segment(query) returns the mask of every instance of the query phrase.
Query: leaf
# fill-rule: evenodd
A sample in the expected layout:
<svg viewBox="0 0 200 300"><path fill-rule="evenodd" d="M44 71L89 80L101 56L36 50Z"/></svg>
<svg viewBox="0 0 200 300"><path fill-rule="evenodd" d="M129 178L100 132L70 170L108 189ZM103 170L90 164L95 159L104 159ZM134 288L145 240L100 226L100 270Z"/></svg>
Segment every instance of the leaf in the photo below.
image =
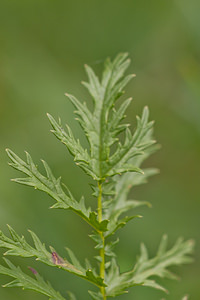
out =
<svg viewBox="0 0 200 300"><path fill-rule="evenodd" d="M174 246L169 250L166 249L167 245L167 237L163 235L156 257L151 259L148 258L148 254L145 246L142 243L141 250L141 254L132 272L132 280L136 282L143 282L143 285L150 286L158 289L162 289L166 291L163 287L159 285L155 282L149 281L148 278L152 276L165 277L176 280L177 276L170 272L167 268L176 265L180 265L186 263L188 263L192 261L191 257L189 256L192 252L194 247L194 241L190 240L184 242L181 238L177 240Z"/></svg>
<svg viewBox="0 0 200 300"><path fill-rule="evenodd" d="M89 83L86 82L82 82L82 83L89 91L93 99L94 103L98 102L96 101L101 101L103 95L102 94L103 90L100 83L98 78L92 69L87 65L85 65L85 69L89 79Z"/></svg>
<svg viewBox="0 0 200 300"><path fill-rule="evenodd" d="M129 276L126 275L129 273L122 273L120 274L119 266L118 266L115 258L112 258L111 263L111 265L107 274L106 275L106 284L107 282L106 293L107 297L115 297L122 294L128 293L127 289L132 286L137 285L141 285L138 283L134 283L134 282L129 280Z"/></svg>
<svg viewBox="0 0 200 300"><path fill-rule="evenodd" d="M134 172L128 172L120 175L116 175L109 179L109 181L103 184L103 192L105 186L109 184L112 188L109 193L114 195L112 201L107 200L103 215L104 219L109 219L110 221L108 225L108 231L106 232L106 236L110 236L112 234L118 229L124 226L127 222L136 216L129 217L125 215L125 218L119 219L121 215L134 208L144 205L151 206L147 201L129 200L128 196L132 188L135 186L146 183L148 178L160 172L154 168L149 168L147 169L143 169L143 174L138 173ZM130 160L131 164L139 168L140 168L144 160L148 158L154 152L159 149L159 145L154 145L149 148L145 149L141 155L134 156ZM153 132L151 128L147 134L142 137L141 142L143 144L147 144L153 140ZM106 194L104 197L104 202L105 200ZM130 137L131 140L131 134Z"/></svg>
<svg viewBox="0 0 200 300"><path fill-rule="evenodd" d="M12 237L12 239L9 238L4 235L2 231L0 231L0 247L8 249L5 253L5 255L10 255L26 257L31 257L35 256L40 260L46 263L51 259L51 255L46 249L45 245L40 242L38 238L34 233L30 232L34 240L36 247L37 248L34 248L28 244L23 236L21 237L16 233L12 227L8 225L8 228ZM37 239L37 244L36 242Z"/></svg>
<svg viewBox="0 0 200 300"><path fill-rule="evenodd" d="M32 237L35 247L35 248L28 244L23 236L21 238L9 225L9 230L13 239L6 237L0 230L0 248L4 248L9 249L5 253L5 255L19 256L26 257L36 257L36 259L52 267L56 267L64 270L80 277L98 286L105 286L103 279L96 275L90 265L90 269L86 269L82 267L78 260L75 256L72 251L67 248L67 251L71 260L71 262L65 259L61 258L55 250L50 246L51 252L47 251L45 246L39 239L36 234L31 231L29 231Z"/></svg>
<svg viewBox="0 0 200 300"><path fill-rule="evenodd" d="M94 241L95 241L96 244L95 249L102 249L104 247L101 235L99 233L95 233L95 231L93 234L89 235L90 238Z"/></svg>
<svg viewBox="0 0 200 300"><path fill-rule="evenodd" d="M149 206L151 205L146 201L131 200L127 200L128 195L132 187L146 182L147 178L158 173L157 169L144 169L144 174L142 175L138 173L128 173L121 176L117 176L114 178L115 186L115 193L114 191L115 196L113 200L109 202L109 204L104 211L104 218L110 220L108 226L108 231L106 232L106 236L110 236L112 234L118 229L124 226L127 222L136 217L142 217L138 215L129 217L127 216L124 218L119 219L120 215L128 211L137 207L146 205Z"/></svg>
<svg viewBox="0 0 200 300"><path fill-rule="evenodd" d="M91 158L87 151L87 149L83 149L80 143L80 141L75 139L71 130L69 126L66 126L67 128L68 133L64 130L62 126L60 120L58 124L53 117L49 114L47 114L47 116L53 128L53 130L51 130L56 137L67 147L70 153L74 156L74 160L76 163L76 165L80 166L87 174L91 176L95 179L97 179L96 175L92 170L91 166L90 165Z"/></svg>
<svg viewBox="0 0 200 300"><path fill-rule="evenodd" d="M141 118L137 117L137 127L133 135L131 133L129 129L127 127L125 134L125 140L123 145L122 146L119 142L117 149L114 154L110 157L109 164L110 165L108 169L107 168L107 173L110 177L118 173L114 170L121 170L120 173L127 172L127 168L126 166L130 159L138 155L144 154L143 153L143 151L148 148L152 146L155 142L154 140L148 140L150 141L144 143L143 139L144 139L146 135L148 135L152 128L153 124L153 122L149 122L148 119L149 115L149 111L147 107L145 107L143 111L142 116ZM137 167L133 165L132 164L133 172L135 167L135 172L143 173L142 172L138 167ZM131 168L129 166L130 170L131 172Z"/></svg>
<svg viewBox="0 0 200 300"><path fill-rule="evenodd" d="M88 269L86 272L86 277L89 282L90 280L90 282L95 284L99 287L104 287L107 285L104 282L103 278L99 277L101 276L96 276L92 270Z"/></svg>
<svg viewBox="0 0 200 300"><path fill-rule="evenodd" d="M123 227L131 220L135 218L139 218L143 217L139 215L135 215L133 216L129 216L131 217L127 216L126 217L119 219L121 220L116 219L119 217L117 215L117 218L112 218L114 219L110 220L108 230L105 234L105 236L106 238L112 235L119 229Z"/></svg>
<svg viewBox="0 0 200 300"><path fill-rule="evenodd" d="M131 134L127 124L120 124L125 116L124 114L131 101L131 97L126 100L116 110L115 103L123 93L123 89L134 76L134 74L123 76L130 63L130 59L127 58L128 53L120 53L113 61L107 60L105 64L105 68L101 82L90 66L85 66L88 77L88 82L83 82L83 84L88 90L92 97L94 105L93 110L88 109L86 103L82 103L72 95L65 94L74 106L77 119L84 131L89 143L90 149L90 153L80 145L80 141L75 139L69 127L67 125L67 133L62 127L61 122L57 123L52 116L47 115L53 128L53 132L60 141L67 146L69 152L73 155L76 162L83 170L95 180L101 181L108 177L127 172L136 172L143 173L140 169L134 165L130 164L129 160L134 156L140 154L147 148L151 146L154 141L151 141L147 144L142 144L142 138L147 134L154 123L148 121L148 109L145 108L141 119L138 117L138 126L134 134ZM118 134L125 131L125 141L123 146L120 144ZM118 147L114 154L110 155L112 145L117 143Z"/></svg>
<svg viewBox="0 0 200 300"><path fill-rule="evenodd" d="M183 239L178 239L174 246L169 250L167 252L166 245L166 236L164 236L160 244L159 249L155 258L149 259L147 250L144 244L141 245L141 253L135 266L132 270L128 272L120 273L120 271L115 258L112 259L110 267L106 277L106 295L109 297L113 297L127 292L127 289L135 285L141 285L150 287L161 290L167 292L165 288L159 284L154 280L151 279L152 276L165 277L172 279L178 278L167 269L174 265L179 265L185 263L191 262L191 258L188 256L192 253L194 244L191 240L183 242Z"/></svg>
<svg viewBox="0 0 200 300"><path fill-rule="evenodd" d="M114 248L119 241L119 239L118 237L115 241L111 241L111 242L106 244L105 247L105 255L112 257L115 257L116 255L113 251Z"/></svg>
<svg viewBox="0 0 200 300"><path fill-rule="evenodd" d="M67 251L71 261L74 267L83 272L84 272L84 268L83 268L73 252L68 248L65 248Z"/></svg>
<svg viewBox="0 0 200 300"><path fill-rule="evenodd" d="M54 300L63 300L66 299L62 297L59 292L55 291L50 284L51 283L46 283L42 277L37 273L38 274L35 274L36 279L33 278L25 274L19 267L15 267L9 260L5 259L4 259L7 264L9 268L0 265L0 273L14 278L16 279L2 286L5 287L21 287L24 289L34 290L35 291L45 295L49 297L49 299Z"/></svg>
<svg viewBox="0 0 200 300"><path fill-rule="evenodd" d="M31 186L50 195L57 202L51 208L56 208L72 210L77 214L96 230L99 231L106 231L108 221L104 221L100 222L97 219L97 215L94 211L92 213L90 208L86 208L83 196L79 203L75 200L70 191L66 188L68 195L64 192L61 182L61 178L56 179L53 174L51 170L46 162L42 160L46 173L46 177L39 172L31 157L26 151L27 161L26 163L13 152L7 148L7 153L12 162L10 165L14 168L29 176L25 178L21 178L13 179L13 181L22 184Z"/></svg>

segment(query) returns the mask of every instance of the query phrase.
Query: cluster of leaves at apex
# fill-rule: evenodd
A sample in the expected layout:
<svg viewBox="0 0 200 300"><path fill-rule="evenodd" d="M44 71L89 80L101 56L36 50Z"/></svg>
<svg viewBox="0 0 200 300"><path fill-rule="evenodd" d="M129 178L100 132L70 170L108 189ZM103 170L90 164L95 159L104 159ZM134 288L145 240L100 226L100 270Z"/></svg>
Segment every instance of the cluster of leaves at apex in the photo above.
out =
<svg viewBox="0 0 200 300"><path fill-rule="evenodd" d="M128 288L138 285L147 286L166 291L165 288L152 279L152 276L167 277L173 279L177 277L167 269L171 266L191 262L190 255L193 248L193 242L179 239L171 249L167 251L167 237L163 237L155 258L149 258L146 247L141 244L141 253L134 267L127 272L121 274L113 248L118 241L112 238L116 231L132 219L139 216L134 215L130 217L126 215L128 211L142 205L148 205L147 202L132 200L128 198L131 187L145 183L148 177L157 173L157 169L151 168L141 170L141 165L146 158L157 150L158 146L152 137L153 129L153 122L149 120L149 110L145 106L141 117L137 117L137 124L133 134L129 128L129 124L121 123L125 116L125 112L131 101L131 97L126 100L116 109L115 104L123 93L124 88L134 75L123 75L130 63L127 53L121 53L112 61L106 60L101 82L89 66L85 66L89 81L83 83L93 98L93 107L92 112L85 103L81 103L72 95L66 94L76 108L75 112L89 143L89 151L81 146L80 141L75 138L70 128L66 125L66 131L51 115L47 115L53 128L52 132L67 148L74 158L75 163L94 179L93 194L98 200L98 210L92 212L91 208L87 208L83 196L78 202L67 187L62 183L60 178L56 178L46 162L42 160L47 175L41 174L32 160L31 156L26 152L27 162L23 160L10 150L6 150L11 161L11 166L25 174L26 177L14 179L15 182L33 187L50 195L55 201L52 208L71 210L78 215L92 227L92 233L90 237L94 240L96 249L102 254L96 257L103 270L103 275L97 271L87 260L85 265L81 264L71 250L67 247L68 259L61 258L54 248L45 246L39 239L36 234L30 231L33 241L33 245L29 244L24 237L19 236L9 225L10 238L0 232L0 247L6 248L5 255L28 257L33 257L51 267L57 267L80 277L97 286L99 290L89 291L90 298L97 300L103 300L126 293ZM40 276L37 271L31 268L33 275L29 276L18 267L15 266L6 258L7 267L0 264L0 273L15 278L4 287L21 287L25 289L32 289L45 295L52 300L67 299L76 300L75 296L70 292L64 297ZM125 138L120 143L119 134Z"/></svg>

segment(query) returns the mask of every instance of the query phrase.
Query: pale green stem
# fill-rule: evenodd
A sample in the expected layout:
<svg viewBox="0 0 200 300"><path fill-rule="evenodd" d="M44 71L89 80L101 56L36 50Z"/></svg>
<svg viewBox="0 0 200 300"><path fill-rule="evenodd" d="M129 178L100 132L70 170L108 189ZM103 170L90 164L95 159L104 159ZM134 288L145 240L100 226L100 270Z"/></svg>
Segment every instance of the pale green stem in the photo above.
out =
<svg viewBox="0 0 200 300"><path fill-rule="evenodd" d="M102 240L103 248L101 249L100 250L101 263L100 264L100 276L103 280L105 277L105 245L105 241L103 232L99 232L100 235ZM101 222L102 220L102 183L100 182L98 182L99 193L98 198L98 221ZM106 300L105 289L105 287L101 287L100 289L103 297L103 300Z"/></svg>

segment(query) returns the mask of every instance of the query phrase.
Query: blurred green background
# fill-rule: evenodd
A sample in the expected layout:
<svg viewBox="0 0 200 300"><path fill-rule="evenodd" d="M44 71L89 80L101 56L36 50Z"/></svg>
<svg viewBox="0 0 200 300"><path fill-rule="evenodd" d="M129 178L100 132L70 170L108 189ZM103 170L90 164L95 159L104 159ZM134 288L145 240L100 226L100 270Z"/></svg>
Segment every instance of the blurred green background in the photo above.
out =
<svg viewBox="0 0 200 300"><path fill-rule="evenodd" d="M45 114L50 113L72 126L76 136L81 137L82 132L74 120L73 108L64 96L64 92L69 92L86 101L89 96L79 82L86 79L83 66L85 62L100 72L102 63L107 56L114 57L118 52L129 51L132 62L129 71L138 75L127 88L127 96L133 96L134 100L128 112L127 118L134 127L136 114L141 113L142 106L149 105L151 113L151 118L156 120L155 136L163 148L150 159L147 164L160 169L161 173L150 180L148 184L135 189L132 195L133 199L149 200L154 207L138 210L145 218L131 222L119 232L121 243L116 247L122 272L134 264L140 243L144 241L153 256L163 233L168 234L170 246L178 236L196 239L195 262L176 270L182 276L179 282L164 281L171 292L167 295L149 288L136 287L131 289L129 294L121 296L117 299L159 300L162 298L176 300L189 293L192 300L200 300L200 261L199 228L200 200L199 196L200 136L200 27L199 19L200 0L151 1L137 0L108 0L104 1L32 0L27 1L0 0L0 7L0 228L7 233L6 224L8 223L29 240L27 229L35 231L46 244L55 246L59 253L65 255L64 246L71 247L81 260L96 254L93 248L93 242L87 237L91 229L70 212L54 211L47 208L54 202L47 196L37 191L10 182L10 178L21 177L19 173L8 166L4 148L9 147L19 155L24 157L24 150L30 152L34 160L41 166L40 158L46 159L57 177L59 175L78 199L84 193L90 205L95 206L90 195L91 191L88 186L89 178L75 166L71 156L49 131L50 127ZM32 260L18 259L11 260L26 270L27 265L35 266L55 287L65 294L68 289L76 293L78 299L88 299L87 289L93 288L89 284L62 272L55 271ZM0 299L4 300L47 299L31 291L0 288ZM0 276L0 284L8 282L8 278Z"/></svg>

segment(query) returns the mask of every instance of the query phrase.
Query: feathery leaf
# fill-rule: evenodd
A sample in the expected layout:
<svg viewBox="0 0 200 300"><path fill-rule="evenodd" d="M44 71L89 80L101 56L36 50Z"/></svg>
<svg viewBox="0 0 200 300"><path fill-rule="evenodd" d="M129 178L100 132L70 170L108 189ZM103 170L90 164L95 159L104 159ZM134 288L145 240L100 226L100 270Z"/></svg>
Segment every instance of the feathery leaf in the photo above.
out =
<svg viewBox="0 0 200 300"><path fill-rule="evenodd" d="M0 266L0 273L11 277L15 279L14 280L2 286L5 287L21 287L25 289L33 290L37 292L45 295L49 297L50 300L64 300L65 298L61 296L61 294L53 289L50 283L44 281L44 279L37 273L35 273L35 279L30 276L29 276L23 272L22 271L19 267L15 267L8 259L4 259L8 266L8 268L1 265Z"/></svg>

